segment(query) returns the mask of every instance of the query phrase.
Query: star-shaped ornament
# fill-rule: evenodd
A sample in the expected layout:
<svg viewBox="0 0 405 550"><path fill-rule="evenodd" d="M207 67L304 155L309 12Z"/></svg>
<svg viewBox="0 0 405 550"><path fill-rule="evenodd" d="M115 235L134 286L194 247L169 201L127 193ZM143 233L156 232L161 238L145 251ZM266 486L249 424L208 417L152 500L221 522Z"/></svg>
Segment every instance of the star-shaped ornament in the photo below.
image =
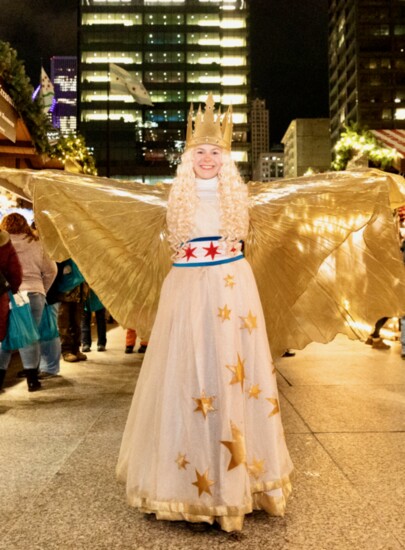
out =
<svg viewBox="0 0 405 550"><path fill-rule="evenodd" d="M214 483L214 481L208 479L208 469L203 473L205 474L200 474L196 468L195 473L196 471L197 480L191 484L198 488L198 496L200 497L202 493L206 492L208 494L212 496L212 494L210 488Z"/></svg>
<svg viewBox="0 0 405 550"><path fill-rule="evenodd" d="M246 459L245 440L243 435L236 425L231 422L232 441L220 441L220 443L224 445L228 449L231 454L231 459L228 466L228 471L242 464L246 463Z"/></svg>
<svg viewBox="0 0 405 550"><path fill-rule="evenodd" d="M177 459L174 461L177 463L179 471L181 469L186 469L188 463L189 464L191 463L186 459L186 455L179 452L178 455Z"/></svg>
<svg viewBox="0 0 405 550"><path fill-rule="evenodd" d="M194 410L194 412L201 412L206 419L208 412L215 411L215 409L213 406L213 401L215 398L215 396L208 396L208 398L205 394L205 391L203 390L200 398L194 398L193 396L193 400L196 402L197 406Z"/></svg>
<svg viewBox="0 0 405 550"><path fill-rule="evenodd" d="M238 353L237 355L238 359L236 365L226 365L226 369L227 367L233 374L234 375L230 382L230 385L240 383L243 391L243 387L245 378L245 372L244 367L245 359L242 360L239 355Z"/></svg>
<svg viewBox="0 0 405 550"><path fill-rule="evenodd" d="M232 289L235 284L236 284L234 280L234 276L233 276L229 274L224 278L225 284L226 282L225 287L229 287Z"/></svg>
<svg viewBox="0 0 405 550"><path fill-rule="evenodd" d="M265 473L264 466L264 459L260 460L254 459L251 464L248 465L248 471L250 475L257 479L263 474Z"/></svg>
<svg viewBox="0 0 405 550"><path fill-rule="evenodd" d="M244 329L248 329L250 335L254 329L257 329L257 317L253 315L250 309L247 317L240 316L241 321L242 319L243 325L239 328Z"/></svg>
<svg viewBox="0 0 405 550"><path fill-rule="evenodd" d="M194 253L197 247L192 248L190 244L189 243L188 247L183 249L184 253L184 257L189 261L191 257L196 258L196 256Z"/></svg>
<svg viewBox="0 0 405 550"><path fill-rule="evenodd" d="M222 321L226 320L230 320L230 317L231 311L225 303L225 306L222 308L218 308L218 317L220 317Z"/></svg>
<svg viewBox="0 0 405 550"><path fill-rule="evenodd" d="M211 256L212 260L214 260L216 255L220 255L220 251L219 253L218 250L219 246L214 246L213 242L210 242L210 247L203 247L207 252L204 257Z"/></svg>
<svg viewBox="0 0 405 550"><path fill-rule="evenodd" d="M259 386L259 384L257 384L251 386L248 393L249 394L249 398L254 397L252 398L258 399L259 397L259 395L262 391Z"/></svg>
<svg viewBox="0 0 405 550"><path fill-rule="evenodd" d="M279 404L278 399L274 398L266 398L273 406L273 408L269 415L267 416L271 417L275 415L280 412Z"/></svg>

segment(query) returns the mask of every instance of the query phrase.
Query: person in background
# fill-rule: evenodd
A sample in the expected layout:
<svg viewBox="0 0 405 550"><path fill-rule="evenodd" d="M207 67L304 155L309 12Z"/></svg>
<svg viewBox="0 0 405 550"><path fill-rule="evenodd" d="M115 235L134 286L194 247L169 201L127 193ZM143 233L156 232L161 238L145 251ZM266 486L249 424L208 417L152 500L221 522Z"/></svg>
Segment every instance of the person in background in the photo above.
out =
<svg viewBox="0 0 405 550"><path fill-rule="evenodd" d="M27 220L21 214L13 213L4 217L1 223L0 228L5 230L9 233L23 270L23 279L19 290L27 292L32 314L35 322L39 327L45 302L45 296L57 274L56 264L46 255L38 238L28 224ZM20 349L19 351L27 379L28 391L32 392L41 389L41 384L38 378L38 371L40 360L40 344L38 340L33 344ZM11 356L11 352L0 349L0 369L7 369Z"/></svg>
<svg viewBox="0 0 405 550"><path fill-rule="evenodd" d="M293 353L290 349L288 349L283 353L282 357L294 357L296 355L294 351Z"/></svg>
<svg viewBox="0 0 405 550"><path fill-rule="evenodd" d="M129 354L133 353L137 337L137 334L136 330L132 329L127 329L126 334L126 343L125 354ZM140 344L140 346L138 350L138 353L145 353L147 348L148 343L145 339L141 339Z"/></svg>
<svg viewBox="0 0 405 550"><path fill-rule="evenodd" d="M0 230L0 272L5 278L12 293L16 293L22 281L22 269L16 252L9 235L6 231ZM0 343L5 338L7 329L7 322L9 310L9 299L7 289L5 289L0 295ZM0 391L2 389L6 373L6 369L0 367Z"/></svg>
<svg viewBox="0 0 405 550"><path fill-rule="evenodd" d="M81 337L81 322L84 304L88 296L89 288L77 266L71 258L58 265L59 276L58 291L57 297L60 302L58 317L58 324L61 342L61 348L63 359L68 362L72 362L85 361L88 357L80 351Z"/></svg>
<svg viewBox="0 0 405 550"><path fill-rule="evenodd" d="M53 377L58 375L60 371L61 345L60 338L59 336L51 340L40 341L40 345L41 355L39 369L39 378L42 379ZM58 316L59 302L57 296L57 287L59 280L57 275L46 295L46 301L57 323ZM35 221L32 221L31 228L38 237ZM25 376L24 371L19 371L18 376Z"/></svg>
<svg viewBox="0 0 405 550"><path fill-rule="evenodd" d="M54 339L40 342L41 356L39 370L39 378L42 379L57 376L60 371L61 345L60 335ZM59 303L57 293L58 278L57 277L48 292L46 298L48 305L50 306L52 315L58 320Z"/></svg>
<svg viewBox="0 0 405 550"><path fill-rule="evenodd" d="M383 340L380 335L380 331L384 324L388 321L389 317L383 317L376 322L375 326L373 331L367 339L366 342L367 345L371 345L373 349L385 350L389 350L390 346L386 344Z"/></svg>
<svg viewBox="0 0 405 550"><path fill-rule="evenodd" d="M89 295L84 305L81 326L82 348L82 352L90 352L92 343L91 324L92 312L95 312L97 331L97 351L102 352L106 350L106 345L107 341L106 334L106 310L96 294L90 289Z"/></svg>

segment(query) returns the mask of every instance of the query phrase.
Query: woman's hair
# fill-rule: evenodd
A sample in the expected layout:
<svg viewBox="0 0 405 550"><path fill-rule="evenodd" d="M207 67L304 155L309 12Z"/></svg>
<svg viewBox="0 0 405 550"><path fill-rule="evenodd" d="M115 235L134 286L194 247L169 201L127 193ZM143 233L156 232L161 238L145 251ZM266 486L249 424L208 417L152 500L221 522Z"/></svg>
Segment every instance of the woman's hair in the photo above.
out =
<svg viewBox="0 0 405 550"><path fill-rule="evenodd" d="M247 235L249 222L248 209L248 198L247 189L229 152L222 150L222 165L218 174L218 192L220 208L220 235L230 243L245 239ZM198 201L196 186L196 178L193 168L193 149L189 149L183 155L170 191L167 215L168 239L171 246L175 251L190 238L193 228L194 219Z"/></svg>
<svg viewBox="0 0 405 550"><path fill-rule="evenodd" d="M12 213L3 217L3 218L0 224L0 228L6 231L10 234L24 234L28 237L29 241L38 240L38 238L33 232L24 216L18 213Z"/></svg>

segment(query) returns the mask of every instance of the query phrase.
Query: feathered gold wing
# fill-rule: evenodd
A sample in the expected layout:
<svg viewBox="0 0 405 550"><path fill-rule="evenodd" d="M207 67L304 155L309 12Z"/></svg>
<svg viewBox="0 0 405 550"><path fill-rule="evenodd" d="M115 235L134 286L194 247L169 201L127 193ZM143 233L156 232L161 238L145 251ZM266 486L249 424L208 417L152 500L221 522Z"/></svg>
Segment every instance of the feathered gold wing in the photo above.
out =
<svg viewBox="0 0 405 550"><path fill-rule="evenodd" d="M405 314L405 273L391 207L405 203L405 189L402 178L376 170L328 173L264 184L249 183L251 205L250 212L250 230L246 245L246 255L253 268L264 308L269 339L273 353L278 355L288 348L301 349L311 341L328 343L339 332L353 338L364 337L377 320L384 316L395 316Z"/></svg>
<svg viewBox="0 0 405 550"><path fill-rule="evenodd" d="M311 341L328 342L339 332L354 337L363 337L376 320L382 316L401 315L405 312L404 269L390 207L405 204L404 179L376 170L322 174L267 184L250 184L250 231L246 244L246 254L254 270L263 304L272 351L277 355L287 348L301 349ZM35 219L47 251L57 261L73 257L89 283L116 319L125 326L136 328L147 336L155 316L161 284L170 266L170 255L165 236L165 223L167 188L50 171L28 171L0 168L0 184L17 193L34 199Z"/></svg>
<svg viewBox="0 0 405 550"><path fill-rule="evenodd" d="M170 253L165 236L165 220L167 204L167 185L152 186L143 184L72 174L60 171L29 171L0 168L0 184L21 195L31 197L33 201L35 222L46 250L53 260L61 261L72 256L87 281L116 320L124 326L137 329L141 336L147 337L154 319L163 280L170 267Z"/></svg>

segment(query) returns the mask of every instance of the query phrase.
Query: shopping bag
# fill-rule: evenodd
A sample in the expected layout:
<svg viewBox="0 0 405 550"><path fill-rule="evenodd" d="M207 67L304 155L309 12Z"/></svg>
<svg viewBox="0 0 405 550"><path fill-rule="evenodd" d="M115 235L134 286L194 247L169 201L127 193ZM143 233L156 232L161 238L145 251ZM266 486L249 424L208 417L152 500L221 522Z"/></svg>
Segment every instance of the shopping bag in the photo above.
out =
<svg viewBox="0 0 405 550"><path fill-rule="evenodd" d="M39 333L35 322L33 318L30 303L21 298L17 304L13 294L9 290L10 308L7 326L7 333L5 338L2 342L2 349L9 351L23 348L30 345L39 340Z"/></svg>
<svg viewBox="0 0 405 550"><path fill-rule="evenodd" d="M59 336L58 326L57 321L57 314L56 310L46 303L45 304L40 323L38 328L39 334L39 339L42 341L50 341Z"/></svg>
<svg viewBox="0 0 405 550"><path fill-rule="evenodd" d="M98 297L91 288L90 292L88 297L84 304L84 307L86 311L95 312L100 310L104 308L104 306Z"/></svg>

